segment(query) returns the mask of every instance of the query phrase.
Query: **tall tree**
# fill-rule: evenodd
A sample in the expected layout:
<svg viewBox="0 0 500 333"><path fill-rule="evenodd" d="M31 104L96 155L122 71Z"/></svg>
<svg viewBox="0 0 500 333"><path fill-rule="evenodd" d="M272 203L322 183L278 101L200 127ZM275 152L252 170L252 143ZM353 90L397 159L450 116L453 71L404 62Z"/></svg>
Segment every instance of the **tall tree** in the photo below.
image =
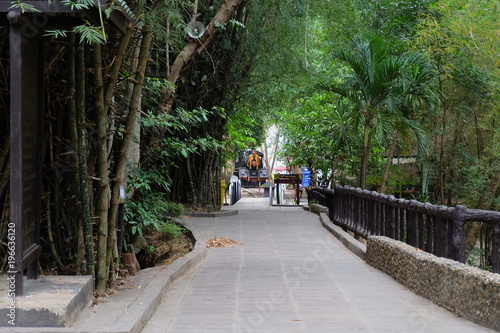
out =
<svg viewBox="0 0 500 333"><path fill-rule="evenodd" d="M429 60L418 54L417 53L408 66L404 68L400 79L395 86L399 88L397 104L394 109L395 112L389 114L391 124L392 142L387 154L387 159L383 173L379 191L384 193L390 165L397 141L400 136L404 139L408 140L410 133L416 138L417 144L417 156L423 156L427 150L427 139L424 128L416 120L416 113L421 112L425 114L432 115L434 111L439 105L439 99L435 93L433 84L435 77L435 71Z"/></svg>
<svg viewBox="0 0 500 333"><path fill-rule="evenodd" d="M372 124L374 117L384 112L391 113L396 111L403 97L398 86L402 79L405 72L418 65L422 58L411 53L398 56L390 55L388 47L380 37L374 36L358 36L350 40L346 47L338 49L332 53L333 57L346 64L348 71L341 83L319 82L318 88L336 93L347 100L363 119L362 148L359 177L359 186L365 189L368 167L368 162Z"/></svg>

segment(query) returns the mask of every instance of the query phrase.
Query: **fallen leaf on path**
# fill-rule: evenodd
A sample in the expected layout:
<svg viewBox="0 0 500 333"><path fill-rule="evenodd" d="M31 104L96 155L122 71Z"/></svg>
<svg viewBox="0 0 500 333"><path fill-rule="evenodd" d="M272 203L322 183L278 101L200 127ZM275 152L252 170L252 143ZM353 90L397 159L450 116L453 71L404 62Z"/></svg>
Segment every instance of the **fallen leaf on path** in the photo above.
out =
<svg viewBox="0 0 500 333"><path fill-rule="evenodd" d="M215 238L214 238L207 240L207 248L214 247L233 247L238 245L242 245L243 243L236 241L224 238L217 237Z"/></svg>

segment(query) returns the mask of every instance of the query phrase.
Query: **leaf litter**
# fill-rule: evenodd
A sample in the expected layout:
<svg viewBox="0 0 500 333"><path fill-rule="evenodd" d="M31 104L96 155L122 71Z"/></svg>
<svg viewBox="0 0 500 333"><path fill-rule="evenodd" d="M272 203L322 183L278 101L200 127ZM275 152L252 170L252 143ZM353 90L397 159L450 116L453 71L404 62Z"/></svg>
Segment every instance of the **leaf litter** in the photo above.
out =
<svg viewBox="0 0 500 333"><path fill-rule="evenodd" d="M207 248L216 247L232 247L240 245L244 243L225 238L217 237L207 240Z"/></svg>

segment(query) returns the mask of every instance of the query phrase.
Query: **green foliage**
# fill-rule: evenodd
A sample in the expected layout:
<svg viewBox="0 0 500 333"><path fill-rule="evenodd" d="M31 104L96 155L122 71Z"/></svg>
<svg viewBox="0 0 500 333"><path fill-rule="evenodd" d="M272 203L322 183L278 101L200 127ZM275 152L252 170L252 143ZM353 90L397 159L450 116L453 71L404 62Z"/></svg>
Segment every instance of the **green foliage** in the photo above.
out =
<svg viewBox="0 0 500 333"><path fill-rule="evenodd" d="M225 126L226 136L223 142L224 147L222 161L233 160L240 150L248 149L250 147L258 147L264 140L265 131L265 126L263 126L262 122L259 122L258 115L253 114L250 110L245 108L244 110L239 110L228 117L227 122Z"/></svg>
<svg viewBox="0 0 500 333"><path fill-rule="evenodd" d="M196 110L188 111L181 109L177 109L175 114L164 114L156 115L151 113L146 117L142 118L141 123L146 133L150 132L155 133L168 133L168 135L163 137L159 145L155 147L144 147L147 154L153 155L157 158L186 158L194 154L199 154L208 150L219 150L222 146L216 139L209 136L193 137L190 134L197 128L208 122L208 115L213 113L200 108Z"/></svg>
<svg viewBox="0 0 500 333"><path fill-rule="evenodd" d="M165 201L161 195L151 193L128 201L125 206L125 220L127 224L126 231L130 240L136 234L143 236L146 231L155 229L173 236L179 235L184 229L180 226L176 224L174 219L183 215L184 207L180 204Z"/></svg>
<svg viewBox="0 0 500 333"><path fill-rule="evenodd" d="M44 36L48 37L52 37L54 39L62 38L66 38L67 36L67 31L63 30L46 30L44 34Z"/></svg>
<svg viewBox="0 0 500 333"><path fill-rule="evenodd" d="M348 175L352 174L359 161L353 153L360 147L359 138L354 134L358 132L357 124L349 112L341 103L335 103L335 98L328 94L318 93L303 101L302 107L282 113L284 119L288 120L282 126L283 143L280 154L283 159L289 159L291 165L310 167L314 172L319 171L320 186L327 186L332 182L346 183Z"/></svg>
<svg viewBox="0 0 500 333"><path fill-rule="evenodd" d="M419 22L417 33L411 44L415 47L427 50L436 64L440 79L436 89L443 102L443 107L430 119L421 118L422 123L440 140L434 142L429 159L433 161L439 174L435 177L436 201L445 204L460 202L482 208L497 207L498 195L497 187L498 179L495 164L499 157L496 137L499 109L498 84L500 76L500 70L496 64L500 48L492 34L498 21L498 3L489 1L483 2L460 0L436 2L432 9Z"/></svg>
<svg viewBox="0 0 500 333"><path fill-rule="evenodd" d="M81 10L88 9L94 6L94 1L92 0L63 0L62 3L66 6L70 7L72 9L70 10L75 10L79 11Z"/></svg>
<svg viewBox="0 0 500 333"><path fill-rule="evenodd" d="M366 1L360 2L359 7L364 22L368 25L368 29L375 33L383 35L386 39L390 39L400 45L393 45L393 47L401 47L401 42L413 37L417 30L417 26L419 18L428 13L431 7L436 1L428 0L382 0L378 1Z"/></svg>
<svg viewBox="0 0 500 333"><path fill-rule="evenodd" d="M99 11L100 25L96 26L87 21L82 25L74 27L74 31L80 36L80 43L85 43L89 45L96 44L105 44L108 38L104 28L105 23L104 21L104 17L109 18L112 11L119 9L120 8L109 4L103 12L101 7L98 7ZM95 6L94 0L63 0L62 4L75 11L80 11L89 9ZM54 39L63 38L67 37L67 30L57 29L59 30L45 30L44 36L52 37Z"/></svg>
<svg viewBox="0 0 500 333"><path fill-rule="evenodd" d="M484 270L491 271L492 267L491 263L487 261L488 255L487 250L483 248L474 248L466 252L466 264L470 266L476 267Z"/></svg>
<svg viewBox="0 0 500 333"><path fill-rule="evenodd" d="M210 120L214 116L225 118L225 109L218 107L213 107L211 111L200 107L193 110L187 110L182 108L178 108L170 114L164 113L157 114L155 110L157 109L162 89L168 88L168 81L160 79L150 78L147 82L145 89L148 93L144 100L144 107L149 110L147 116L141 118L141 124L144 131L145 135L161 135L163 138L159 145L155 147L144 147L147 155L164 158L186 158L191 155L198 154L208 150L219 150L222 146L218 140L208 135L203 135L195 137L190 135L203 128ZM161 166L165 161L160 161Z"/></svg>
<svg viewBox="0 0 500 333"><path fill-rule="evenodd" d="M411 119L413 112L418 108L424 106L431 110L436 106L438 100L432 92L428 83L433 79L433 71L426 58L417 53L407 52L400 54L392 54L386 41L382 38L372 34L353 37L347 45L332 52L332 58L345 64L346 68L340 70L336 77L329 82L321 81L316 85L317 89L331 92L341 97L354 112L352 116L363 120L363 129L360 133L363 148L360 167L360 186L365 187L368 165L369 148L374 142L382 145L393 132L404 133L408 130L414 131L418 139L420 150L425 150L425 139L420 130Z"/></svg>
<svg viewBox="0 0 500 333"><path fill-rule="evenodd" d="M168 213L168 217L173 219L181 217L185 214L186 210L185 206L183 204L174 202L166 202L166 210Z"/></svg>
<svg viewBox="0 0 500 333"><path fill-rule="evenodd" d="M10 5L9 9L20 9L23 14L26 12L40 12L40 10L36 9L33 5L24 3L25 2L19 1L11 1L11 7Z"/></svg>
<svg viewBox="0 0 500 333"><path fill-rule="evenodd" d="M128 183L129 187L142 192L156 191L164 193L169 191L171 184L171 179L167 176L169 175L164 173L159 169L148 169L131 166L130 162L127 166L128 175L129 175Z"/></svg>
<svg viewBox="0 0 500 333"><path fill-rule="evenodd" d="M98 27L88 24L77 26L74 28L75 32L80 35L80 43L85 43L90 45L98 43L100 44L104 44L107 38L103 28L102 27Z"/></svg>
<svg viewBox="0 0 500 333"><path fill-rule="evenodd" d="M162 233L167 235L172 238L176 238L180 236L186 232L186 228L179 224L172 221L169 221L161 225L160 230Z"/></svg>

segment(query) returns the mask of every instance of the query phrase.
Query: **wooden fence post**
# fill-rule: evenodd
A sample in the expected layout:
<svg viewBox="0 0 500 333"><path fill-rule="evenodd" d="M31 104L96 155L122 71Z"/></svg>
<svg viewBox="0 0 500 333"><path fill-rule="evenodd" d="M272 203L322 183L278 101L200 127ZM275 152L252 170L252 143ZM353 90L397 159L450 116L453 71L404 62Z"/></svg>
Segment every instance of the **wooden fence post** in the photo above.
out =
<svg viewBox="0 0 500 333"><path fill-rule="evenodd" d="M465 264L466 254L465 229L466 213L467 209L465 206L457 205L454 210L452 215L453 217L451 228L451 239L449 242L450 246L449 251L449 258L460 262Z"/></svg>

